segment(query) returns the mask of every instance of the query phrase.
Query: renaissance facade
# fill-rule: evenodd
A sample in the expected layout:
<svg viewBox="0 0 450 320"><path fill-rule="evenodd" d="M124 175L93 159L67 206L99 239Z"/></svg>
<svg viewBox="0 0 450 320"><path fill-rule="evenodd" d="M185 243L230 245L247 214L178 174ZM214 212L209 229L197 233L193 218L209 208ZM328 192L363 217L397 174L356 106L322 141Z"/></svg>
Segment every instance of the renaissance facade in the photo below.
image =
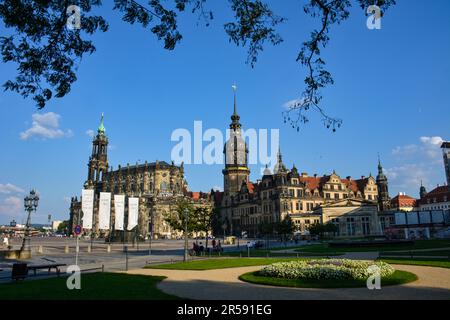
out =
<svg viewBox="0 0 450 320"><path fill-rule="evenodd" d="M127 165L123 167L119 165L116 170L109 166L108 159L108 142L102 116L102 120L92 143L92 153L89 159L87 180L84 184L84 189L94 189L94 204L92 236L99 237L109 237L111 232L111 238L119 240L135 237L142 239L147 238L152 235L156 238L177 236L178 232L172 229L165 220L168 216L174 214L177 204L181 200L187 200L195 206L213 207L210 194L199 192L189 192L187 183L184 176L184 168L183 163L179 166L163 161L147 162L143 164ZM125 195L125 201L130 197L139 198L139 206L138 225L132 232L109 230L99 230L99 224L98 205L100 192ZM83 214L81 210L81 199L73 196L70 207L70 234L76 224L81 224ZM111 197L111 229L114 225L114 197ZM125 219L127 219L127 205L125 205Z"/></svg>
<svg viewBox="0 0 450 320"><path fill-rule="evenodd" d="M234 100L234 111L231 117L230 132L230 138L224 146L225 166L223 170L224 182L224 192L216 191L214 195L216 205L219 209L221 223L225 233L236 235L246 234L252 237L261 235L261 228L264 224L280 222L287 216L291 217L300 232L305 232L312 224L333 222L338 228L337 236L347 236L380 235L393 221L393 214L388 212L390 201L388 187L388 180L379 161L377 177L369 176L356 179L350 177L342 178L335 172L331 174L321 176L315 175L311 176L306 173L300 173L294 164L289 170L283 162L281 151L277 154L277 162L272 173L267 166L261 179L252 183L249 178L250 172L248 165L248 148L241 134L241 127L240 118L236 110L236 94Z"/></svg>

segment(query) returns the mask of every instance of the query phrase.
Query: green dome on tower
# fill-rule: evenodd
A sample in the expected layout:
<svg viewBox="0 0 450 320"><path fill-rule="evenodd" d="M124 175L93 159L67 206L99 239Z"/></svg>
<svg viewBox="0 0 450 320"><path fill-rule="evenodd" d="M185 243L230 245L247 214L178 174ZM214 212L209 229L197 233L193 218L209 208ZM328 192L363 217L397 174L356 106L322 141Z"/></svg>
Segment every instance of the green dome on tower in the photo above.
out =
<svg viewBox="0 0 450 320"><path fill-rule="evenodd" d="M106 128L105 130L104 123L104 115L102 112L101 121L101 122L98 128L98 133L101 134L105 134Z"/></svg>

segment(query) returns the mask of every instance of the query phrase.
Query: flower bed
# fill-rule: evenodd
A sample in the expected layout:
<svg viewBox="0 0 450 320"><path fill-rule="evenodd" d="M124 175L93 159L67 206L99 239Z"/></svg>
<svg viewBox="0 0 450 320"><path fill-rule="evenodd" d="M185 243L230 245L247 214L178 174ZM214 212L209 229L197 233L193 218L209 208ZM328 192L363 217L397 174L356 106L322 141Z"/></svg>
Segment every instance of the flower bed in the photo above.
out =
<svg viewBox="0 0 450 320"><path fill-rule="evenodd" d="M269 277L292 279L310 279L319 280L342 279L348 279L361 280L366 279L373 274L371 265L379 268L381 278L388 277L394 273L395 269L387 263L379 261L376 262L368 261L341 259L318 259L316 260L305 260L286 262L275 263L265 267L258 272L258 275Z"/></svg>

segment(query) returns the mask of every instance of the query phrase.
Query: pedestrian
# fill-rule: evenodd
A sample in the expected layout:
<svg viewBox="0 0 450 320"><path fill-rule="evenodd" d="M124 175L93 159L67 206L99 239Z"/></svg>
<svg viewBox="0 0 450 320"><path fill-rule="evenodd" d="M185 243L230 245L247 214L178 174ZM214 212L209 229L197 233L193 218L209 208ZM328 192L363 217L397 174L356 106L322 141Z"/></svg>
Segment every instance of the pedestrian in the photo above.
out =
<svg viewBox="0 0 450 320"><path fill-rule="evenodd" d="M3 240L3 244L7 247L9 246L9 240L7 236L5 236Z"/></svg>

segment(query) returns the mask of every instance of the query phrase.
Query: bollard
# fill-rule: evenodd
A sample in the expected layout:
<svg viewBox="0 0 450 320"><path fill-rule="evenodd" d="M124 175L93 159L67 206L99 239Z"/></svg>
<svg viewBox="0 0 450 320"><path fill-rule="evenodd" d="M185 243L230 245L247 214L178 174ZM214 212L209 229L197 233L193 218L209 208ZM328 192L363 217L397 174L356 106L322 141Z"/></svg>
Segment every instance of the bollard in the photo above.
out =
<svg viewBox="0 0 450 320"><path fill-rule="evenodd" d="M107 248L107 252L110 253L111 251L111 245L108 244Z"/></svg>
<svg viewBox="0 0 450 320"><path fill-rule="evenodd" d="M299 253L296 254L297 258L299 258Z"/></svg>
<svg viewBox="0 0 450 320"><path fill-rule="evenodd" d="M104 271L104 264L102 264L102 274Z"/></svg>
<svg viewBox="0 0 450 320"><path fill-rule="evenodd" d="M66 245L64 251L65 253L69 253L69 247L70 246Z"/></svg>
<svg viewBox="0 0 450 320"><path fill-rule="evenodd" d="M240 252L240 258L242 258L242 252Z"/></svg>
<svg viewBox="0 0 450 320"><path fill-rule="evenodd" d="M41 254L43 253L43 247L41 244L38 249L38 253Z"/></svg>
<svg viewBox="0 0 450 320"><path fill-rule="evenodd" d="M87 247L87 252L90 253L91 253L92 249L91 245L89 244Z"/></svg>

